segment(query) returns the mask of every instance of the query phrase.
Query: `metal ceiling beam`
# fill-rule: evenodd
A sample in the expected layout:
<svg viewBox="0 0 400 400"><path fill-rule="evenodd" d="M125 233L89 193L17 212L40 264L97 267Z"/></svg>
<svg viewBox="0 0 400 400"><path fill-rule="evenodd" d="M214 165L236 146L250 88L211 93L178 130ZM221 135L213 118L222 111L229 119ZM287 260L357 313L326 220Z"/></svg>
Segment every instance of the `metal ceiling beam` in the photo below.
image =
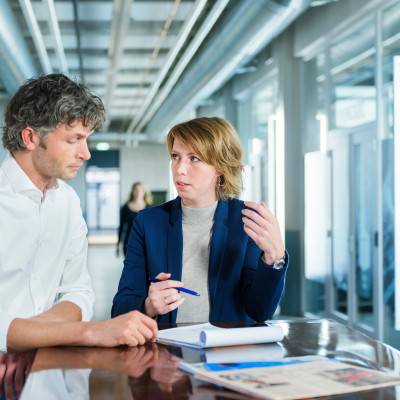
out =
<svg viewBox="0 0 400 400"><path fill-rule="evenodd" d="M141 117L140 123L135 126L131 126L127 133L131 133L133 130L137 131L141 131L164 101L176 83L186 67L190 62L198 49L218 19L229 2L229 0L218 0L215 4L207 17L199 29L188 47L169 77L167 81L160 92L151 99L152 102L145 112Z"/></svg>
<svg viewBox="0 0 400 400"><path fill-rule="evenodd" d="M85 81L83 63L83 61L81 43L80 23L79 22L78 1L79 0L73 0L74 18L74 25L77 43L77 50L79 62L79 68L81 80L84 84Z"/></svg>
<svg viewBox="0 0 400 400"><path fill-rule="evenodd" d="M170 28L172 22L179 7L181 0L174 0L172 7L164 24L163 30L158 38L156 46L155 46L151 56L148 61L146 69L143 74L141 82L139 86L138 91L143 87L154 63L155 62L160 51L166 36ZM134 148L139 145L138 135L140 135L136 131L134 135L128 134L127 139L126 146L130 147L133 143Z"/></svg>
<svg viewBox="0 0 400 400"><path fill-rule="evenodd" d="M166 60L162 68L159 72L148 93L141 107L127 129L128 134L132 133L140 122L149 106L152 102L161 84L175 60L179 52L186 41L193 27L204 8L208 0L197 0L192 9L191 14L184 24L174 47L169 52Z"/></svg>
<svg viewBox="0 0 400 400"><path fill-rule="evenodd" d="M37 74L37 70L34 65L30 53L14 15L6 0L0 0L0 78L4 86L8 93L13 94L19 87L23 81Z"/></svg>
<svg viewBox="0 0 400 400"><path fill-rule="evenodd" d="M104 100L107 117L106 124L104 124L103 130L107 129L110 121L109 114L111 111L111 104L114 94L116 83L116 74L118 73L124 48L124 44L130 20L130 11L132 0L115 0L113 7L113 17L110 42L108 53L109 60L107 74L106 96Z"/></svg>
<svg viewBox="0 0 400 400"><path fill-rule="evenodd" d="M148 120L146 130L149 140L164 140L166 131L174 124L178 122L183 118L203 100L209 97L234 75L236 70L251 60L254 56L259 51L278 35L306 9L310 6L311 0L291 0L285 1L283 6L281 1L261 0L252 2L250 8L247 1L231 2L228 12L223 15L207 39L206 45L201 47L167 97L154 114L146 116Z"/></svg>

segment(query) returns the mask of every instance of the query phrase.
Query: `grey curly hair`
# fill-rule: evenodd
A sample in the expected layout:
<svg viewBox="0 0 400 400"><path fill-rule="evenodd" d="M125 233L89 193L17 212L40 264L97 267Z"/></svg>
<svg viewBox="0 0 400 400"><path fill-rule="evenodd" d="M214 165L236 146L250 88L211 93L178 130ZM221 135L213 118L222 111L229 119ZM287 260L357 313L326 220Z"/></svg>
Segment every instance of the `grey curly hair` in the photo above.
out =
<svg viewBox="0 0 400 400"><path fill-rule="evenodd" d="M100 129L105 120L105 110L102 100L84 85L69 78L62 74L49 74L27 80L18 90L9 103L4 113L5 126L3 126L3 146L12 153L24 150L25 146L21 137L21 131L28 127L38 132L41 140L45 140L46 135L60 126L65 124L70 126L78 121L91 130L96 130Z"/></svg>

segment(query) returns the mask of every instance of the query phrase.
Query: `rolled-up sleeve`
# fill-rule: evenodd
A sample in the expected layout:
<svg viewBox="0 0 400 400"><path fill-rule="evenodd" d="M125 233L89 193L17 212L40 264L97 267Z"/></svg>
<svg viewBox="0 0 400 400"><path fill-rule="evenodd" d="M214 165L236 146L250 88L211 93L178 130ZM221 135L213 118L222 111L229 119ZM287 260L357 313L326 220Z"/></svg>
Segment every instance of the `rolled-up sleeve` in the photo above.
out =
<svg viewBox="0 0 400 400"><path fill-rule="evenodd" d="M79 208L77 208L75 218L76 218L67 256L62 276L57 292L56 303L63 301L69 301L74 303L80 307L82 311L82 321L89 321L93 315L93 309L95 297L92 287L90 275L87 266L87 251L88 247L87 236L87 227Z"/></svg>
<svg viewBox="0 0 400 400"><path fill-rule="evenodd" d="M15 317L3 312L0 309L0 352L6 352L7 350L7 335L9 327L12 321Z"/></svg>
<svg viewBox="0 0 400 400"><path fill-rule="evenodd" d="M67 260L62 278L58 290L58 297L56 303L63 301L69 301L74 303L80 307L82 311L82 321L88 321L92 318L93 312L93 307L95 298L91 283L91 279L87 267L86 258L87 260L87 241L86 237L77 239L73 239L70 248L70 256Z"/></svg>

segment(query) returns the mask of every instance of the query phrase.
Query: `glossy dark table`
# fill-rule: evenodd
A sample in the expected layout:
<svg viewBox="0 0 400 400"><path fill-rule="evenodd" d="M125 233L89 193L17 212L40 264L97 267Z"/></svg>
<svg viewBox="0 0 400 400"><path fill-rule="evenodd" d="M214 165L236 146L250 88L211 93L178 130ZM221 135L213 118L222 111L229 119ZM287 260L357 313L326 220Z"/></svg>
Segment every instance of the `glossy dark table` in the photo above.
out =
<svg viewBox="0 0 400 400"><path fill-rule="evenodd" d="M205 400L246 399L250 397L228 391L198 380L178 369L178 365L182 358L189 362L198 362L204 360L205 355L199 351L155 344L132 348L116 348L112 349L92 348L49 348L38 350L32 368L22 392L21 399L132 399L136 400L157 399L201 399ZM300 320L296 321L272 321L284 327L285 339L279 344L273 344L268 348L275 357L284 357L310 355L321 355L327 357L335 357L348 363L393 373L400 374L400 352L332 320ZM381 389L336 396L324 397L324 399L368 399L373 400L400 399L400 385Z"/></svg>

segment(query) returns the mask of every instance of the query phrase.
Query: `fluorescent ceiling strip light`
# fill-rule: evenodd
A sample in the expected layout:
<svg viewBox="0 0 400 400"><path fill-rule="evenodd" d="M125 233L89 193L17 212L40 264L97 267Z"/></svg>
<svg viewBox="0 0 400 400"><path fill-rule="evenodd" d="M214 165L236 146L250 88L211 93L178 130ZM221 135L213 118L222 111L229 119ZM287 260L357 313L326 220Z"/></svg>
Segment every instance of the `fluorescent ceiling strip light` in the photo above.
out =
<svg viewBox="0 0 400 400"><path fill-rule="evenodd" d="M61 71L65 74L68 74L68 67L63 45L57 17L53 0L46 0L46 2L50 16L50 20L54 36L56 43L56 50L60 64Z"/></svg>
<svg viewBox="0 0 400 400"><path fill-rule="evenodd" d="M48 74L52 73L53 71L43 39L40 30L38 23L33 10L32 5L30 0L19 0L20 6L23 12L26 21L36 49L44 72Z"/></svg>

